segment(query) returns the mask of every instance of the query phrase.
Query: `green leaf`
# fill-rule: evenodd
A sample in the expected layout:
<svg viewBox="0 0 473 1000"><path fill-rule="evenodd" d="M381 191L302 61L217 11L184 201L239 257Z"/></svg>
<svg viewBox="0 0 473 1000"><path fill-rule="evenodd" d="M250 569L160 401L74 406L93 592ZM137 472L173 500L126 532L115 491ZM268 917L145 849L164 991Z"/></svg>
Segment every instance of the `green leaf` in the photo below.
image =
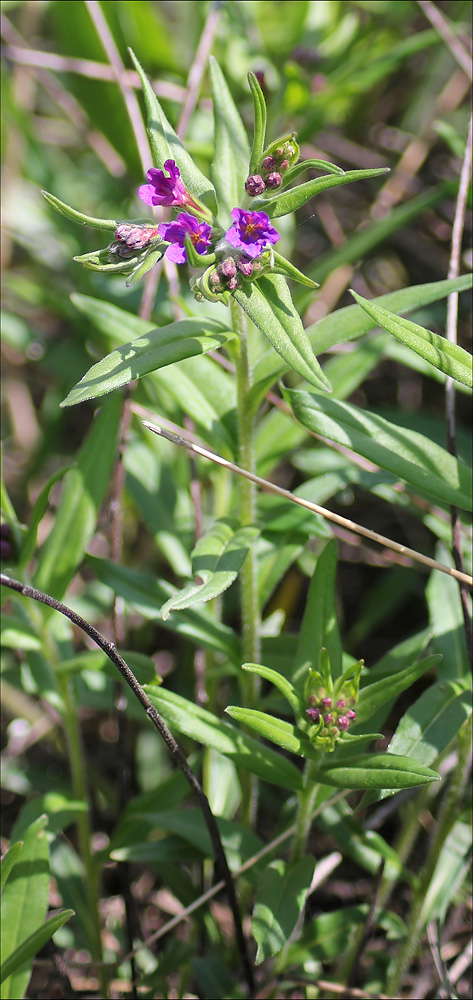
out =
<svg viewBox="0 0 473 1000"><path fill-rule="evenodd" d="M328 763L319 770L318 779L323 783L334 787L350 789L397 789L414 787L440 779L439 775L427 767L407 757L388 754L374 754L355 757L350 761L340 765Z"/></svg>
<svg viewBox="0 0 473 1000"><path fill-rule="evenodd" d="M257 78L254 73L248 72L248 80L253 101L254 115L254 130L252 147L249 166L249 175L257 173L260 169L265 143L266 123L267 115L265 99Z"/></svg>
<svg viewBox="0 0 473 1000"><path fill-rule="evenodd" d="M0 982L13 975L35 956L58 929L74 915L74 911L71 909L63 911L48 919L21 943L15 950L2 964L0 970ZM2 998L8 996L3 991Z"/></svg>
<svg viewBox="0 0 473 1000"><path fill-rule="evenodd" d="M236 635L231 628L218 621L205 609L189 609L182 612L177 620L172 618L164 623L161 618L161 608L164 602L179 591L164 581L158 580L149 574L139 573L109 561L88 556L87 561L92 567L98 578L137 611L146 618L159 623L160 628L166 628L189 639L197 645L222 653L234 664L240 664L240 645Z"/></svg>
<svg viewBox="0 0 473 1000"><path fill-rule="evenodd" d="M281 859L274 860L267 867L259 881L252 918L252 933L258 945L256 960L257 965L270 956L278 954L286 945L298 922L310 890L315 864L314 858L307 856L299 861L288 865Z"/></svg>
<svg viewBox="0 0 473 1000"><path fill-rule="evenodd" d="M49 882L49 851L46 833L47 817L43 815L29 826L23 836L23 847L21 855L21 864L15 865L5 886L2 897L1 952L4 964L12 957L19 946L42 925L47 911ZM16 1000L24 995L31 973L32 960L24 960L20 968L10 974L7 967L1 1000Z"/></svg>
<svg viewBox="0 0 473 1000"><path fill-rule="evenodd" d="M324 170L330 174L342 175L346 172L337 165L325 160L309 158L305 160L301 160L287 171L283 176L283 182L284 186L291 183L302 173L309 169L319 169Z"/></svg>
<svg viewBox="0 0 473 1000"><path fill-rule="evenodd" d="M368 683L359 693L356 705L357 725L368 719L386 702L396 697L404 690L409 687L428 670L434 668L439 663L441 656L433 655L412 664L405 668L372 683Z"/></svg>
<svg viewBox="0 0 473 1000"><path fill-rule="evenodd" d="M41 640L38 636L37 632L26 618L24 619L19 616L2 614L1 619L1 646L8 648L22 650L40 650L42 646Z"/></svg>
<svg viewBox="0 0 473 1000"><path fill-rule="evenodd" d="M434 873L423 902L420 920L424 926L433 921L439 921L440 926L444 925L447 909L471 870L471 849L472 843L471 824L458 820L454 825L445 841L437 861Z"/></svg>
<svg viewBox="0 0 473 1000"><path fill-rule="evenodd" d="M319 178L315 178L293 188L287 190L270 200L258 198L251 201L251 210L265 211L270 218L275 219L294 212L316 195L322 191L354 181L366 179L386 174L390 168L377 168L375 169L346 171L338 174L329 174Z"/></svg>
<svg viewBox="0 0 473 1000"><path fill-rule="evenodd" d="M72 389L60 406L71 406L88 399L99 397L151 372L193 356L217 349L234 335L221 322L212 319L204 320L189 317L154 330L116 349L92 367Z"/></svg>
<svg viewBox="0 0 473 1000"><path fill-rule="evenodd" d="M332 677L335 681L340 674L342 667L342 651L335 609L335 590L337 559L337 545L335 540L330 540L325 546L317 561L315 570L310 586L301 627L293 671L293 679L296 686L304 688L308 675L308 668L318 669L320 650L325 647L329 655Z"/></svg>
<svg viewBox="0 0 473 1000"><path fill-rule="evenodd" d="M224 710L228 715L247 727L251 728L266 739L285 750L306 758L320 760L320 751L315 750L305 736L297 727L290 723L258 710L244 708L237 706L229 706Z"/></svg>
<svg viewBox="0 0 473 1000"><path fill-rule="evenodd" d="M147 130L153 157L153 166L163 169L164 163L168 158L174 160L180 171L184 184L190 192L205 201L215 196L215 192L208 178L197 168L192 159L170 124L150 83L131 48L130 54L142 84L147 117Z"/></svg>
<svg viewBox="0 0 473 1000"><path fill-rule="evenodd" d="M75 210L61 201L53 195L43 190L41 192L48 205L62 215L77 223L101 230L115 230L119 224L119 221L111 219L100 219L89 216Z"/></svg>
<svg viewBox="0 0 473 1000"><path fill-rule="evenodd" d="M107 489L115 458L116 442L122 406L121 397L117 394L105 403L93 422L92 427L78 455L77 466L66 473L60 502L53 527L41 550L33 585L59 599L62 597L71 579L80 563L95 532L99 509Z"/></svg>
<svg viewBox="0 0 473 1000"><path fill-rule="evenodd" d="M237 577L255 539L259 533L259 529L252 527L245 527L236 531L225 546L214 567L203 584L191 584L168 601L161 610L163 619L166 620L171 611L179 611L213 599L228 589Z"/></svg>
<svg viewBox="0 0 473 1000"><path fill-rule="evenodd" d="M471 713L471 683L439 682L430 687L408 709L401 720L386 752L395 754L400 753L425 765L431 764L448 746L456 737L460 728ZM385 798L390 792L384 792L378 797Z"/></svg>
<svg viewBox="0 0 473 1000"><path fill-rule="evenodd" d="M162 243L160 246L146 255L143 261L139 262L132 272L128 277L126 281L126 286L130 287L137 283L145 274L161 260L165 252L165 247Z"/></svg>
<svg viewBox="0 0 473 1000"><path fill-rule="evenodd" d="M179 732L205 745L211 747L229 758L237 765L267 781L292 790L300 790L302 786L302 777L294 764L275 751L263 745L252 737L184 698L169 691L152 687L145 687L146 693L168 724Z"/></svg>
<svg viewBox="0 0 473 1000"><path fill-rule="evenodd" d="M353 305L339 309L308 327L306 332L316 354L320 354L337 345L353 341L373 329L373 321L361 307ZM414 286L384 295L372 301L379 305L399 313L409 312L444 298L452 292L461 292L471 287L471 275L465 275L457 279L435 282ZM255 362L253 374L254 382L252 393L256 405L272 383L287 369L273 351L268 351ZM364 255L360 252L356 257Z"/></svg>
<svg viewBox="0 0 473 1000"><path fill-rule="evenodd" d="M0 892L3 892L7 880L23 848L23 841L17 841L11 845L2 858L0 865Z"/></svg>
<svg viewBox="0 0 473 1000"><path fill-rule="evenodd" d="M299 283L314 288L318 287L316 283L314 282L300 271L291 263L284 258L280 254L273 250L272 253L274 261L271 271L271 273L281 274L286 278L294 280Z"/></svg>
<svg viewBox="0 0 473 1000"><path fill-rule="evenodd" d="M215 58L211 56L209 61L215 126L215 156L212 165L212 176L217 195L220 222L225 225L231 221L231 210L240 203L244 192L244 185L248 175L250 152L246 131L225 79Z"/></svg>
<svg viewBox="0 0 473 1000"><path fill-rule="evenodd" d="M469 676L471 670L465 634L465 627L459 586L455 579L438 570L433 570L426 588L430 627L433 635L433 644L435 651L442 655L443 659L439 669L439 679L452 680ZM454 566L451 554L443 545L439 545L435 553L436 558L450 566Z"/></svg>
<svg viewBox="0 0 473 1000"><path fill-rule="evenodd" d="M330 392L330 386L313 352L299 316L294 307L285 279L278 275L267 275L260 278L257 283L248 284L233 293L236 300L290 368L294 370L311 384Z"/></svg>
<svg viewBox="0 0 473 1000"><path fill-rule="evenodd" d="M266 680L270 681L281 693L285 697L294 713L300 712L300 700L294 687L288 679L281 674L271 668L259 664L245 663L241 668L249 672L256 674Z"/></svg>
<svg viewBox="0 0 473 1000"><path fill-rule="evenodd" d="M283 389L283 395L290 404L297 420L310 430L348 448L370 460L417 490L434 498L445 507L452 504L467 510L472 510L471 476L467 466L457 460L444 449L418 432L395 425L377 414L359 408L354 405L301 391Z"/></svg>
<svg viewBox="0 0 473 1000"><path fill-rule="evenodd" d="M472 358L470 354L458 345L412 322L387 311L367 300L351 290L353 297L376 323L422 357L436 368L448 376L470 387L473 385Z"/></svg>
<svg viewBox="0 0 473 1000"><path fill-rule="evenodd" d="M70 466L65 466L51 475L41 490L34 505L29 525L22 541L20 556L19 562L21 566L25 566L33 556L35 551L38 527L46 511L48 504L50 492L54 484L66 474L69 470Z"/></svg>

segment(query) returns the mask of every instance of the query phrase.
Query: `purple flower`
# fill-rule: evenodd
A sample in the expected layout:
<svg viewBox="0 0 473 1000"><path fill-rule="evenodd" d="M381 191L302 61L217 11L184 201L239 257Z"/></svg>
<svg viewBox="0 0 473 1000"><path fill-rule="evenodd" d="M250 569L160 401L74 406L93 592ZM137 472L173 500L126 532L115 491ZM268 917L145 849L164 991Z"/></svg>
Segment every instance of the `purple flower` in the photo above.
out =
<svg viewBox="0 0 473 1000"><path fill-rule="evenodd" d="M274 244L280 239L279 235L271 225L267 214L263 212L251 212L236 208L230 212L235 224L225 233L225 238L231 245L244 251L247 256L254 258L260 255L268 243Z"/></svg>
<svg viewBox="0 0 473 1000"><path fill-rule="evenodd" d="M178 264L185 263L187 259L185 247L185 236L189 235L197 253L201 255L205 253L210 244L211 226L204 222L200 222L192 216L186 213L180 213L175 221L168 223L163 223L158 226L158 233L165 241L171 244L166 250L165 255L168 259Z"/></svg>
<svg viewBox="0 0 473 1000"><path fill-rule="evenodd" d="M164 164L165 169L170 173L167 178L162 170L155 168L150 168L147 173L148 184L140 186L138 193L141 200L150 206L171 206L194 205L193 199L187 191L181 179L179 169L174 160L168 159Z"/></svg>

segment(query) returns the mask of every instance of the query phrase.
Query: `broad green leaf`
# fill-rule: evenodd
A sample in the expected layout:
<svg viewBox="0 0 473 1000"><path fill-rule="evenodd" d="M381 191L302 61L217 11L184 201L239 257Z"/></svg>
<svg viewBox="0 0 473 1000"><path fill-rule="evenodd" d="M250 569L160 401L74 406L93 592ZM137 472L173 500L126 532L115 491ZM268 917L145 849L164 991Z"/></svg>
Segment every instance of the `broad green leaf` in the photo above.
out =
<svg viewBox="0 0 473 1000"><path fill-rule="evenodd" d="M0 892L3 892L7 880L23 848L23 841L17 841L11 845L2 858L0 865Z"/></svg>
<svg viewBox="0 0 473 1000"><path fill-rule="evenodd" d="M131 57L138 73L142 84L147 117L147 130L153 157L153 165L162 169L166 160L170 159L174 160L180 171L184 184L190 192L206 201L208 197L212 198L215 193L210 181L196 166L166 117L158 99L147 77L132 50L130 50Z"/></svg>
<svg viewBox="0 0 473 1000"><path fill-rule="evenodd" d="M439 921L440 927L444 925L446 913L450 903L458 892L462 884L471 871L471 853L472 841L471 824L458 820L454 825L445 841L436 864L434 873L424 899L420 918L424 926L433 921Z"/></svg>
<svg viewBox="0 0 473 1000"><path fill-rule="evenodd" d="M89 216L75 210L61 201L53 195L45 191L40 191L49 206L62 215L75 222L93 228L104 230L115 230L119 224L119 221L110 219L100 219Z"/></svg>
<svg viewBox="0 0 473 1000"><path fill-rule="evenodd" d="M47 920L23 941L15 950L2 964L0 970L0 982L17 973L19 978L22 969L41 949L57 930L74 915L74 910L64 910ZM8 994L2 992L2 998Z"/></svg>
<svg viewBox="0 0 473 1000"><path fill-rule="evenodd" d="M431 575L426 589L430 626L433 637L433 647L443 658L439 668L439 679L453 680L470 675L470 665L465 633L465 628L460 593L457 580L435 569ZM439 545L435 554L438 560L453 567L453 561L450 552L445 549L443 545Z"/></svg>
<svg viewBox="0 0 473 1000"><path fill-rule="evenodd" d="M459 730L471 712L471 684L439 681L427 689L414 704L409 707L402 718L390 743L387 752L395 754L399 753L426 765L433 763L455 738ZM381 793L380 798L385 798L389 793Z"/></svg>
<svg viewBox="0 0 473 1000"><path fill-rule="evenodd" d="M313 197L321 192L331 188L349 183L353 181L362 180L383 175L390 171L388 167L363 170L353 170L335 174L331 173L323 177L315 178L293 188L287 190L270 200L258 198L253 200L251 204L251 210L263 210L270 218L275 219L293 212L298 209Z"/></svg>
<svg viewBox="0 0 473 1000"><path fill-rule="evenodd" d="M397 789L413 787L440 779L438 774L427 767L407 757L389 754L366 754L352 759L340 765L328 763L319 770L318 779L323 783L333 787L352 789Z"/></svg>
<svg viewBox="0 0 473 1000"><path fill-rule="evenodd" d="M164 623L161 618L161 608L164 602L179 592L173 586L148 574L140 573L106 560L88 556L87 561L92 567L98 578L145 618L159 622L159 626L170 630L186 637L195 643L224 654L234 664L240 664L240 646L238 638L231 628L215 620L206 609L188 609L182 612L178 620L170 619Z"/></svg>
<svg viewBox="0 0 473 1000"><path fill-rule="evenodd" d="M382 327L404 344L446 375L470 387L473 385L472 358L470 354L458 345L410 321L391 313L369 301L352 291L353 297L378 325Z"/></svg>
<svg viewBox="0 0 473 1000"><path fill-rule="evenodd" d="M278 275L268 275L261 277L257 283L248 284L244 287L235 291L234 296L240 305L288 365L311 384L330 392L330 386L320 367L311 347L299 316L294 307L285 279Z"/></svg>
<svg viewBox="0 0 473 1000"><path fill-rule="evenodd" d="M42 816L27 828L23 836L23 848L21 854L21 864L15 865L5 886L2 897L1 952L3 962L7 961L21 944L42 925L47 911L49 882L49 853L46 832L47 816ZM31 973L32 959L10 975L6 973L7 977L2 988L2 1000L17 1000L24 995Z"/></svg>
<svg viewBox="0 0 473 1000"><path fill-rule="evenodd" d="M33 626L27 620L15 615L2 614L0 626L1 630L1 646L8 648L22 650L32 649L39 650L42 646L42 642Z"/></svg>
<svg viewBox="0 0 473 1000"><path fill-rule="evenodd" d="M163 605L161 613L165 621L171 611L179 611L213 599L228 589L237 577L254 541L259 533L259 528L245 527L236 531L226 545L207 580L201 584L191 584L185 588Z"/></svg>
<svg viewBox="0 0 473 1000"><path fill-rule="evenodd" d="M88 399L99 397L151 372L198 354L217 349L234 334L225 329L225 325L216 320L211 319L203 321L189 317L154 330L116 349L92 367L70 391L60 406L71 406Z"/></svg>
<svg viewBox="0 0 473 1000"><path fill-rule="evenodd" d="M91 430L78 454L77 466L65 474L62 494L54 525L41 550L34 579L35 586L57 598L61 598L81 561L95 532L98 512L108 486L114 462L117 436L122 404L121 397L117 394L105 403L93 422Z"/></svg>
<svg viewBox="0 0 473 1000"><path fill-rule="evenodd" d="M262 745L260 742L204 709L169 691L152 687L146 687L147 694L167 723L178 731L204 745L209 746L228 757L237 765L265 780L293 790L299 790L302 786L302 778L296 766L272 749Z"/></svg>
<svg viewBox="0 0 473 1000"><path fill-rule="evenodd" d="M231 224L231 210L240 204L244 191L244 185L248 176L250 152L246 131L225 79L216 60L211 56L209 61L215 126L215 154L212 166L212 176L217 195L220 219L224 225Z"/></svg>
<svg viewBox="0 0 473 1000"><path fill-rule="evenodd" d="M254 115L254 130L252 147L249 166L249 175L255 174L260 169L265 143L266 123L267 115L265 99L257 78L254 73L248 72L248 80L253 101Z"/></svg>
<svg viewBox="0 0 473 1000"><path fill-rule="evenodd" d="M356 339L373 329L373 321L360 306L349 306L338 310L323 318L307 328L306 332L316 354L321 354L330 348ZM454 291L461 292L471 287L471 275L465 275L457 279L435 282L414 286L384 295L372 301L378 305L398 313L408 312L444 298ZM286 367L273 351L268 351L255 362L253 373L254 383L252 395L255 399L254 406L273 382L285 371Z"/></svg>
<svg viewBox="0 0 473 1000"><path fill-rule="evenodd" d="M372 716L380 706L391 699L395 698L404 690L412 685L422 674L438 665L441 658L437 655L433 655L410 665L405 668L371 683L361 689L356 705L356 711L357 715L356 724L361 723Z"/></svg>
<svg viewBox="0 0 473 1000"><path fill-rule="evenodd" d="M329 655L332 677L335 681L341 673L342 665L342 651L335 609L335 590L337 559L337 545L335 540L329 540L317 560L316 567L310 586L299 636L297 651L293 671L293 679L296 686L304 688L308 675L308 668L318 669L318 663L321 649L325 648Z"/></svg>
<svg viewBox="0 0 473 1000"><path fill-rule="evenodd" d="M350 449L368 459L405 482L410 486L435 499L444 506L452 504L467 510L472 510L471 476L467 466L457 460L444 449L418 432L398 426L380 416L347 403L297 390L284 389L282 393L291 406L297 420L310 430Z"/></svg>
<svg viewBox="0 0 473 1000"><path fill-rule="evenodd" d="M341 909L319 915L305 927L302 937L292 948L297 949L301 947L309 948L314 959L329 961L339 960L349 947L357 928L365 924L368 914L368 906L363 904L358 906L345 906Z"/></svg>
<svg viewBox="0 0 473 1000"><path fill-rule="evenodd" d="M272 955L277 955L286 945L298 922L310 890L315 864L314 858L308 856L292 864L287 864L281 859L274 860L267 867L259 880L252 917L252 933L258 945L256 960L257 965Z"/></svg>

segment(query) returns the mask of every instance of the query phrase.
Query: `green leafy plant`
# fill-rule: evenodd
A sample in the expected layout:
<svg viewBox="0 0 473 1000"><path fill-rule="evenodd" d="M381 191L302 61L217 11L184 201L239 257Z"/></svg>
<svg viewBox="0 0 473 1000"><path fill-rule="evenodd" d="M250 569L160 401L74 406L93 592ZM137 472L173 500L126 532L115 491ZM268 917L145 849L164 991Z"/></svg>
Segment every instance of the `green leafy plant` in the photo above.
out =
<svg viewBox="0 0 473 1000"><path fill-rule="evenodd" d="M110 996L112 977L134 996L290 996L323 997L330 986L396 995L423 937L464 889L470 838L464 797L472 714L465 623L468 605L471 469L461 433L444 442L437 417L368 404L361 387L390 359L434 385L471 391L471 355L451 337L430 331L437 303L471 287L471 279L450 268L449 277L399 288L358 279L352 264L447 196L445 184L423 192L387 213L374 212L364 225L312 262L294 244L294 222L318 204L330 232L330 198L391 189L379 155L343 169L307 142L313 132L361 114L366 96L409 58L437 46L435 30L400 39L391 3L384 31L369 35L364 6L293 3L251 5L252 26L262 37L269 80L284 52L285 88L280 99L262 74L249 71L247 92L233 69L231 38L246 5L227 4L219 59L209 56L212 126L205 106L199 107L186 143L183 120L173 128L172 88L160 97L133 51L134 77L125 77L120 66L128 40L152 64L144 38L164 13L150 4L109 5L105 27L100 5L70 5L77 38L87 39L86 8L110 57L108 29L120 46L112 60L133 127L130 137L106 88L101 102L79 95L97 127L137 178L136 149L142 157L138 197L151 213L134 219L129 197L99 197L40 172L46 224L64 234L73 268L56 292L58 314L78 333L77 352L55 362L58 381L43 407L48 428L63 420L78 444L74 455L50 463L44 442L44 469L26 525L2 485L3 584L7 699L20 699L34 730L39 706L55 720L50 746L68 761L58 789L29 769L2 868L3 951L2 996L27 996L35 957L44 944L90 954L93 995ZM188 938L173 937L166 921L150 935L136 919L140 867L151 878L193 922ZM353 622L342 607L337 580L347 537L363 541L366 561L381 558L385 580L356 594ZM378 881L369 903L327 907L313 919L314 891L340 863L347 880L354 865ZM392 606L404 609L406 596L426 608L423 622L397 628L391 644L369 642ZM305 25L327 66L326 107L295 48ZM349 266L355 303L317 317L310 311L330 293L326 278ZM88 752L90 712L115 750L106 768ZM412 855L421 812L435 813L436 831L420 865ZM101 904L106 869L113 871L125 918ZM372 530L340 513L357 495L361 509L381 511ZM55 30L74 49L74 35L59 4L51 5ZM218 893L231 916L231 932L206 902ZM364 949L373 934L386 938L386 961ZM65 908L46 919L50 879ZM400 542L374 529L387 523L408 525ZM109 244L91 250L87 228L108 234ZM402 882L411 901L400 912L391 894ZM129 81L143 89L146 133ZM179 72L170 44L159 56L169 71ZM7 760L7 789L17 781L13 754ZM17 274L12 287L43 301ZM424 598L419 566L431 570ZM383 823L383 815L397 816L395 833ZM206 56L199 54L194 69L202 77ZM188 15L204 6L181 4ZM448 521L453 507L453 547ZM169 941L157 954L154 941Z"/></svg>

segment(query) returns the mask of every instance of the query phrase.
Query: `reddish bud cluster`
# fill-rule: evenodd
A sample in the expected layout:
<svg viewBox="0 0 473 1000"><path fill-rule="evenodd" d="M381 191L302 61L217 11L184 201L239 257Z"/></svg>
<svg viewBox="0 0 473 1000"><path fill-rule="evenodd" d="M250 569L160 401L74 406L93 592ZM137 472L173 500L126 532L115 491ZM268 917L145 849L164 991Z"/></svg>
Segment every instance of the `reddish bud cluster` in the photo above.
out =
<svg viewBox="0 0 473 1000"><path fill-rule="evenodd" d="M109 252L118 254L121 257L126 257L133 256L135 251L143 249L158 237L158 228L153 226L126 223L122 223L117 228L115 232L116 241L109 246Z"/></svg>
<svg viewBox="0 0 473 1000"><path fill-rule="evenodd" d="M313 724L319 723L322 718L324 727L319 735L324 736L334 735L338 732L343 732L347 730L352 722L356 721L356 712L352 709L345 710L347 705L354 702L353 698L337 700L333 709L332 698L324 694L323 689L319 689L317 694L310 694L308 699L310 706L304 711L309 721Z"/></svg>

